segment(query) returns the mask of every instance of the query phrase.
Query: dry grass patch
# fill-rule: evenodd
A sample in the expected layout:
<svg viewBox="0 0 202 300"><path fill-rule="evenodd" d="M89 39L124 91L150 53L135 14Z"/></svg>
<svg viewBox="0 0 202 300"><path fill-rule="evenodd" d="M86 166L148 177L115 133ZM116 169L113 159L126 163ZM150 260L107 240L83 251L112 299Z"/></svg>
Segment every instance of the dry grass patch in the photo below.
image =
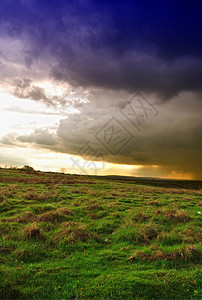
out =
<svg viewBox="0 0 202 300"><path fill-rule="evenodd" d="M202 201L201 201L196 205L200 207L202 206Z"/></svg>
<svg viewBox="0 0 202 300"><path fill-rule="evenodd" d="M95 203L93 204L92 204L86 207L86 210L103 210L103 207Z"/></svg>

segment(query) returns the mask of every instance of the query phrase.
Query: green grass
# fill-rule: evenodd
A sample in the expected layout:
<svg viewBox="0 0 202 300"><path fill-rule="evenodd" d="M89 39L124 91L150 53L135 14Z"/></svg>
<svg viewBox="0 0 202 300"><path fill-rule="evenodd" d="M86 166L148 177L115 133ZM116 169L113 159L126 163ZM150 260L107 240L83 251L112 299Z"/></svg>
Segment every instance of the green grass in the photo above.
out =
<svg viewBox="0 0 202 300"><path fill-rule="evenodd" d="M187 181L153 181L142 179L137 179L114 177L100 177L67 175L54 173L30 172L0 168L0 299L134 299L201 299L201 226L202 182Z"/></svg>

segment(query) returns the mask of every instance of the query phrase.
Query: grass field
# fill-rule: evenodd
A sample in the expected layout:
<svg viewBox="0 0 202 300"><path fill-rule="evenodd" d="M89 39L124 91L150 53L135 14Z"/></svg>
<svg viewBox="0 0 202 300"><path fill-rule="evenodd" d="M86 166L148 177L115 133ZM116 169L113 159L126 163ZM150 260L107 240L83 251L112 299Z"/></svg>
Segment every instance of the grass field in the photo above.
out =
<svg viewBox="0 0 202 300"><path fill-rule="evenodd" d="M8 169L0 169L0 299L7 299L148 299L201 299L201 274L200 270L201 254L201 243L202 181L175 181L136 179L116 177L99 177L68 175L56 173L30 172Z"/></svg>

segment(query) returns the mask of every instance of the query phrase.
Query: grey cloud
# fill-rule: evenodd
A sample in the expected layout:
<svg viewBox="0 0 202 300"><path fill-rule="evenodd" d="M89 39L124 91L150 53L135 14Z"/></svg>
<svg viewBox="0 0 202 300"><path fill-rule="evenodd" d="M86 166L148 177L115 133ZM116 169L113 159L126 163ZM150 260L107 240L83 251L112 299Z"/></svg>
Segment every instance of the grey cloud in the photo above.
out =
<svg viewBox="0 0 202 300"><path fill-rule="evenodd" d="M17 141L16 140L16 134L14 133L10 133L8 134L1 139L1 143L5 145L15 146Z"/></svg>
<svg viewBox="0 0 202 300"><path fill-rule="evenodd" d="M58 115L69 116L67 115L71 114L66 111L49 111L35 110L31 110L16 106L12 106L10 107L4 108L3 110L11 112L15 112L24 114L28 114L43 115L52 115L50 116L54 115L56 116Z"/></svg>
<svg viewBox="0 0 202 300"><path fill-rule="evenodd" d="M13 82L14 89L13 90L13 95L19 98L30 99L37 101L41 101L47 104L48 106L53 105L54 105L54 100L57 100L54 98L48 97L43 88L33 85L32 86L32 81L29 79L15 79Z"/></svg>
<svg viewBox="0 0 202 300"><path fill-rule="evenodd" d="M10 88L12 93L15 97L24 99L28 99L44 103L46 106L55 108L60 107L61 109L61 113L63 112L65 115L65 108L71 107L76 108L78 108L82 106L84 100L80 98L80 96L85 98L85 94L82 90L74 91L71 86L66 89L66 92L62 93L61 95L57 95L51 94L41 87L36 85L32 80L26 78L24 79L17 78L17 79L12 80L10 84L11 88Z"/></svg>
<svg viewBox="0 0 202 300"><path fill-rule="evenodd" d="M35 129L34 133L33 133L29 135L18 136L17 139L20 142L30 143L34 143L39 145L52 146L57 144L57 140L52 132L51 134L48 129Z"/></svg>

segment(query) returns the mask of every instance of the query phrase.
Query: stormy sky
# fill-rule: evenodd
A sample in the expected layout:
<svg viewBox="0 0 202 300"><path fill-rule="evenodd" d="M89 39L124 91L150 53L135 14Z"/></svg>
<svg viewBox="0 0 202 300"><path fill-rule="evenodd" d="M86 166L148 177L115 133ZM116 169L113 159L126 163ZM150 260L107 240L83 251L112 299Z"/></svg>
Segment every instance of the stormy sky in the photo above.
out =
<svg viewBox="0 0 202 300"><path fill-rule="evenodd" d="M92 174L116 174L141 176L195 179L202 179L202 62L202 1L141 1L135 0L131 1L47 0L1 0L0 7L0 165L21 165L28 164L42 170L64 170L71 173Z"/></svg>

